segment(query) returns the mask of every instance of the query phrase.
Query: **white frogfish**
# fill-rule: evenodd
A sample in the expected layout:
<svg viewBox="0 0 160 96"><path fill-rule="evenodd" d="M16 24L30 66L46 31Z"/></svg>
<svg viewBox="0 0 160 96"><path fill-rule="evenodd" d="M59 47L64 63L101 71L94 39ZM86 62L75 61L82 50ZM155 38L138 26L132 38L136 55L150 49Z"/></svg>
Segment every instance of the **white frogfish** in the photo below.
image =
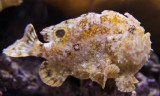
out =
<svg viewBox="0 0 160 96"><path fill-rule="evenodd" d="M79 17L72 19L67 20L55 25L45 28L40 32L44 39L48 43L43 43L39 41L33 26L30 24L26 27L24 36L19 40L2 51L7 55L13 57L20 57L33 56L42 57L46 59L41 65L39 70L39 74L42 81L48 85L57 87L62 85L66 78L70 75L80 79L90 79L100 84L103 89L108 78L113 78L119 91L125 92L129 92L134 91L135 87L134 84L139 82L134 76L141 68L145 63L148 60L151 48L150 33L144 33L144 27L140 26L140 22L127 12L123 15L117 12L113 11L105 10L101 14L93 13L84 14Z"/></svg>

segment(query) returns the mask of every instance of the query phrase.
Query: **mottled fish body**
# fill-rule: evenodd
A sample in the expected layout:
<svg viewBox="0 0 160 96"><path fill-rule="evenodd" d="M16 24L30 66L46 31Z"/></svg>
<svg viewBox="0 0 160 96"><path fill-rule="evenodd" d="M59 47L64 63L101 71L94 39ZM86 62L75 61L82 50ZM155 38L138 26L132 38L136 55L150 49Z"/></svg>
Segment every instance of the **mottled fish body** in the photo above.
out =
<svg viewBox="0 0 160 96"><path fill-rule="evenodd" d="M60 23L56 25L45 28L41 31L45 41L49 43L43 43L39 41L32 25L30 24L26 27L24 35L22 39L18 40L13 44L3 51L3 52L9 56L15 57L36 56L46 58L47 61L44 61L41 65L39 72L42 81L48 85L53 86L61 86L67 77L71 75L81 79L86 79L90 78L91 80L96 82L100 84L104 89L107 78L114 78L117 86L119 90L125 92L129 92L134 91L135 87L134 84L138 82L138 81L134 76L140 69L145 63L148 59L151 48L150 33L144 33L144 28L140 26L140 22L131 15L129 13L125 13L125 16L113 11L105 10L100 14L92 13L84 14L79 17L72 19L67 20Z"/></svg>

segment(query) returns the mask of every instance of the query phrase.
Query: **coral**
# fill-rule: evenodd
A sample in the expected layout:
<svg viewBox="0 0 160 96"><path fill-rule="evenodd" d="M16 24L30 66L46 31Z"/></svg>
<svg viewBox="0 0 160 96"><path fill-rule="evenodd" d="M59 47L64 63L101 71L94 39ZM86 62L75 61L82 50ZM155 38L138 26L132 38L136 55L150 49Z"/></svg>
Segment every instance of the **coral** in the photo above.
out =
<svg viewBox="0 0 160 96"><path fill-rule="evenodd" d="M159 90L160 87L155 79L155 78L148 77L148 78L141 73L138 73L136 76L139 81L141 81L135 86L137 87L136 90L137 94L139 94L139 96L143 96L141 95L146 96L144 95L149 96L159 96L160 95Z"/></svg>

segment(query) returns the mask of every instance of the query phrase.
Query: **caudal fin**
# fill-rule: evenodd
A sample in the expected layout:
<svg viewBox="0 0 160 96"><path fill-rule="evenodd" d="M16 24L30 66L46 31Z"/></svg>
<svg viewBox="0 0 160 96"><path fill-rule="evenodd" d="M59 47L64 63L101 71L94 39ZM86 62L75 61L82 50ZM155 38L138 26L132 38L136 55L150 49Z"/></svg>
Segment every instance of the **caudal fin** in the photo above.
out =
<svg viewBox="0 0 160 96"><path fill-rule="evenodd" d="M34 28L32 24L28 24L26 28L25 29L25 33L23 37L19 40L18 40L7 48L3 50L3 53L9 56L14 57L21 57L30 56L34 56L33 52L34 50L35 45L36 45L41 42L39 41Z"/></svg>

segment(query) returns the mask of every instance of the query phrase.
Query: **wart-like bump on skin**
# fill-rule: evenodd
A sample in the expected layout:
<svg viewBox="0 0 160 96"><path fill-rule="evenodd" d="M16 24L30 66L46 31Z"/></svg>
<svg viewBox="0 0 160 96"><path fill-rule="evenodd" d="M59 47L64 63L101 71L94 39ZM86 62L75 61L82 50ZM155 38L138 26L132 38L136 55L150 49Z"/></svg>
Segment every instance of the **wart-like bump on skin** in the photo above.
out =
<svg viewBox="0 0 160 96"><path fill-rule="evenodd" d="M134 32L136 29L134 25L130 25L129 29L127 30L131 33L135 33Z"/></svg>
<svg viewBox="0 0 160 96"><path fill-rule="evenodd" d="M75 44L74 46L73 44L73 47L75 51L79 51L80 49L80 45L79 44Z"/></svg>
<svg viewBox="0 0 160 96"><path fill-rule="evenodd" d="M42 43L38 44L42 47L44 44Z"/></svg>

